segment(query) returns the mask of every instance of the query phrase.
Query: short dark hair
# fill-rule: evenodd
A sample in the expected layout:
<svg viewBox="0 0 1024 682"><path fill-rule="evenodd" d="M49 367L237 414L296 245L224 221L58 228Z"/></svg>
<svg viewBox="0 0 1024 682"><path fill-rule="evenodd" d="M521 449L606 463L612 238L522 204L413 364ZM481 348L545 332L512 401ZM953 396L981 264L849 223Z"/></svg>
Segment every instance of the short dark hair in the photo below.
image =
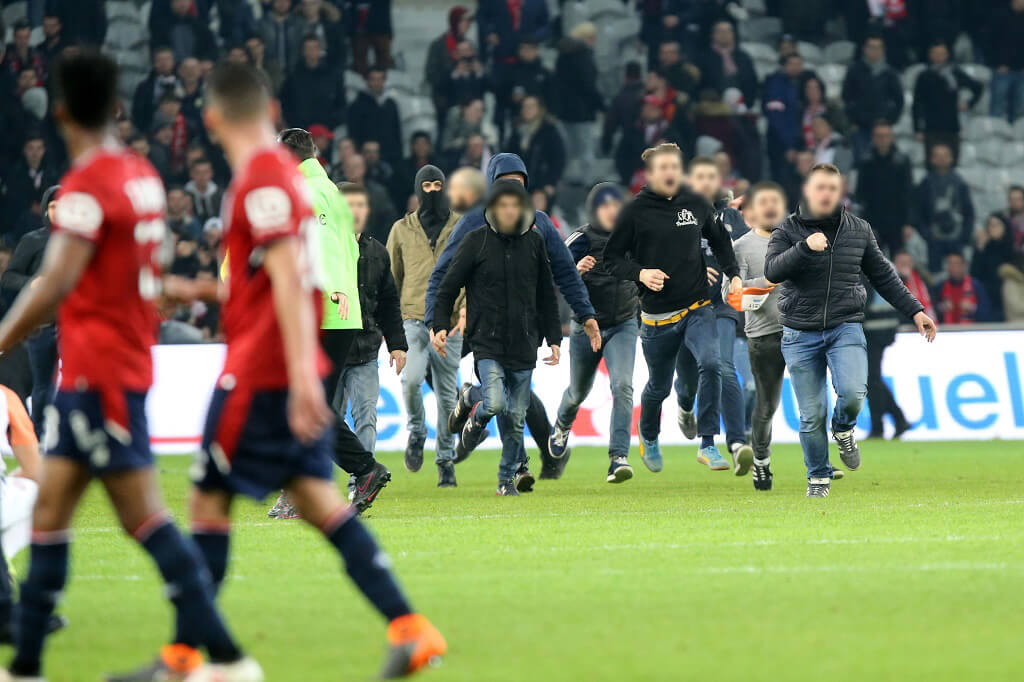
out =
<svg viewBox="0 0 1024 682"><path fill-rule="evenodd" d="M345 196L352 195L362 195L368 199L369 195L368 191L364 185L352 182L342 182L338 184L339 191Z"/></svg>
<svg viewBox="0 0 1024 682"><path fill-rule="evenodd" d="M698 156L691 159L691 160L687 168L688 172L692 172L693 169L700 166L712 166L717 168L716 162L709 156Z"/></svg>
<svg viewBox="0 0 1024 682"><path fill-rule="evenodd" d="M749 202L753 202L754 198L759 194L765 192L775 192L781 195L784 201L788 199L783 187L778 183L771 181L760 181L751 186L746 193L744 200L745 205Z"/></svg>
<svg viewBox="0 0 1024 682"><path fill-rule="evenodd" d="M880 118L873 123L872 130L874 130L881 127L892 128L892 124L886 119Z"/></svg>
<svg viewBox="0 0 1024 682"><path fill-rule="evenodd" d="M432 143L432 139L430 134L428 131L420 129L413 132L410 137L410 143L413 144L420 139L426 139L427 141Z"/></svg>
<svg viewBox="0 0 1024 682"><path fill-rule="evenodd" d="M802 59L801 55L797 52L793 52L780 56L779 61L779 65L783 67L792 59Z"/></svg>
<svg viewBox="0 0 1024 682"><path fill-rule="evenodd" d="M816 172L823 172L832 175L841 176L841 172L837 166L831 163L816 163L811 168L808 174L808 178Z"/></svg>
<svg viewBox="0 0 1024 682"><path fill-rule="evenodd" d="M207 77L207 95L210 101L222 111L226 119L234 121L249 120L262 116L266 111L270 96L268 84L264 76L249 64L240 64L227 62L219 65Z"/></svg>
<svg viewBox="0 0 1024 682"><path fill-rule="evenodd" d="M189 171L191 171L199 166L204 165L209 165L212 169L212 163L209 159L205 157L194 159L189 166Z"/></svg>
<svg viewBox="0 0 1024 682"><path fill-rule="evenodd" d="M288 149L298 158L302 161L313 158L317 155L317 147L311 134L307 130L300 128L289 128L280 132L278 138L278 142Z"/></svg>
<svg viewBox="0 0 1024 682"><path fill-rule="evenodd" d="M116 109L118 72L116 64L108 57L90 49L71 56L58 58L51 79L51 99L60 104L70 119L84 128L92 130L103 128L112 118Z"/></svg>

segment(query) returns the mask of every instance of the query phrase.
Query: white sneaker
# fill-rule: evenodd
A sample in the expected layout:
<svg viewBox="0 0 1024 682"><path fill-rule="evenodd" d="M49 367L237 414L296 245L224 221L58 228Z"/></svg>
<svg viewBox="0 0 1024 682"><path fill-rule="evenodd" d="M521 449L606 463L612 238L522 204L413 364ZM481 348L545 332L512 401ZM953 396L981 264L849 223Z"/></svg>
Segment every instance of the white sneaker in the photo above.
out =
<svg viewBox="0 0 1024 682"><path fill-rule="evenodd" d="M41 677L33 677L15 676L13 675L5 669L0 668L0 682L46 682L45 678Z"/></svg>
<svg viewBox="0 0 1024 682"><path fill-rule="evenodd" d="M240 660L230 663L221 664L213 663L206 663L185 678L185 682L264 682L264 675L261 667L255 659L248 657L244 657Z"/></svg>
<svg viewBox="0 0 1024 682"><path fill-rule="evenodd" d="M733 471L735 476L744 476L749 472L753 464L754 456L754 452L749 444L737 442L732 445L730 449L733 460Z"/></svg>

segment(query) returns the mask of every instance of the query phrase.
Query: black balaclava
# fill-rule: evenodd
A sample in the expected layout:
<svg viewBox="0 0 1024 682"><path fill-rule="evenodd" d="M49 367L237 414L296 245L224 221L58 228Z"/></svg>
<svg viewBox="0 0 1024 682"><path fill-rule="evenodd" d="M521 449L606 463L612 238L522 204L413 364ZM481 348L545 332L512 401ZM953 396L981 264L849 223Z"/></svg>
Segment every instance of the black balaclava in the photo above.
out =
<svg viewBox="0 0 1024 682"><path fill-rule="evenodd" d="M432 247L436 244L437 239L448 220L450 215L450 210L446 187L436 192L424 192L421 185L426 182L440 181L445 184L445 175L438 167L429 164L420 168L415 177L415 192L419 202L418 217Z"/></svg>

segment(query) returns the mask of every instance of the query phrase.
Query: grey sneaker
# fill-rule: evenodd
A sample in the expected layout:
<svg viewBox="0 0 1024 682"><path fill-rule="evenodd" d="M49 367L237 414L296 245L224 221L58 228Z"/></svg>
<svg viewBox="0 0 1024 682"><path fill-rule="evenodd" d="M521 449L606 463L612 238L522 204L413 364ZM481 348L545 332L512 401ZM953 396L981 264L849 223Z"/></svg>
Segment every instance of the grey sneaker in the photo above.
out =
<svg viewBox="0 0 1024 682"><path fill-rule="evenodd" d="M828 497L830 489L830 479L826 478L809 478L806 494L806 497L811 498L823 498Z"/></svg>
<svg viewBox="0 0 1024 682"><path fill-rule="evenodd" d="M854 471L859 468L861 461L859 447L856 441L854 430L842 432L833 432L833 439L837 442L841 459L843 463L849 470Z"/></svg>
<svg viewBox="0 0 1024 682"><path fill-rule="evenodd" d="M423 452L425 437L411 434L410 433L404 455L404 464L407 470L414 473L418 472L421 468L423 463Z"/></svg>
<svg viewBox="0 0 1024 682"><path fill-rule="evenodd" d="M438 480L437 487L442 488L453 488L457 486L454 463L450 461L437 463L438 475Z"/></svg>
<svg viewBox="0 0 1024 682"><path fill-rule="evenodd" d="M678 423L681 431L685 438L692 440L697 437L697 423L694 411L685 411L680 407L678 415Z"/></svg>

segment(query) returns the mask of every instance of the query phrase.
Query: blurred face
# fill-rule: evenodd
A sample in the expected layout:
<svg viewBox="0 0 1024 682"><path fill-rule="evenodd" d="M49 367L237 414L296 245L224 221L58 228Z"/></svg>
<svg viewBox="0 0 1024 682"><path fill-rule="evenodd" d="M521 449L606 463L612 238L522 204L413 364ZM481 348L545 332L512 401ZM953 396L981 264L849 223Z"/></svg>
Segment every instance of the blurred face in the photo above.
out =
<svg viewBox="0 0 1024 682"><path fill-rule="evenodd" d="M802 60L797 54L787 59L784 64L784 72L791 78L795 78L803 72L803 64Z"/></svg>
<svg viewBox="0 0 1024 682"><path fill-rule="evenodd" d="M182 80L188 82L193 82L199 79L201 75L201 69L199 60L193 57L187 57L182 62L179 68L179 75Z"/></svg>
<svg viewBox="0 0 1024 682"><path fill-rule="evenodd" d="M131 121L127 120L122 120L117 122L117 129L118 137L125 144L134 132L134 127Z"/></svg>
<svg viewBox="0 0 1024 682"><path fill-rule="evenodd" d="M31 28L22 28L14 32L14 38L15 46L20 50L26 49L30 46L31 34Z"/></svg>
<svg viewBox="0 0 1024 682"><path fill-rule="evenodd" d="M515 233L518 229L523 207L519 198L513 195L503 195L497 199L492 209L498 231L507 234Z"/></svg>
<svg viewBox="0 0 1024 682"><path fill-rule="evenodd" d="M432 150L432 146L430 140L424 137L417 137L412 145L412 150L415 156L422 158L427 158L430 154Z"/></svg>
<svg viewBox="0 0 1024 682"><path fill-rule="evenodd" d="M786 206L786 199L776 190L762 190L755 195L751 208L752 220L763 229L770 229L779 224L785 216Z"/></svg>
<svg viewBox="0 0 1024 682"><path fill-rule="evenodd" d="M812 78L805 83L804 91L806 100L810 103L815 104L821 102L823 98L820 84L816 79Z"/></svg>
<svg viewBox="0 0 1024 682"><path fill-rule="evenodd" d="M349 181L354 182L361 183L365 177L366 167L364 159L359 155L354 153L345 160L343 168L345 175Z"/></svg>
<svg viewBox="0 0 1024 682"><path fill-rule="evenodd" d="M470 29L472 25L473 17L471 14L467 13L459 20L458 27L459 35L462 36L466 34Z"/></svg>
<svg viewBox="0 0 1024 682"><path fill-rule="evenodd" d="M322 0L302 0L301 5L301 10L303 14L307 19L315 21L319 16Z"/></svg>
<svg viewBox="0 0 1024 682"><path fill-rule="evenodd" d="M170 98L169 100L161 101L158 108L160 112L169 118L174 119L180 113L181 105L179 101Z"/></svg>
<svg viewBox="0 0 1024 682"><path fill-rule="evenodd" d="M963 279L966 273L966 266L964 258L958 254L949 254L946 259L946 269L950 278L958 281Z"/></svg>
<svg viewBox="0 0 1024 682"><path fill-rule="evenodd" d="M934 65L943 65L947 63L949 59L949 53L948 48L944 45L934 45L929 50L928 55L930 63Z"/></svg>
<svg viewBox="0 0 1024 682"><path fill-rule="evenodd" d="M447 191L450 204L453 211L463 213L478 202L479 197L471 185L467 181L463 174L456 172L449 180Z"/></svg>
<svg viewBox="0 0 1024 682"><path fill-rule="evenodd" d="M840 202L842 182L839 175L821 171L816 171L808 177L803 188L805 202L812 215L820 217L832 214L838 207Z"/></svg>
<svg viewBox="0 0 1024 682"><path fill-rule="evenodd" d="M161 144L167 146L171 143L173 136L173 129L169 126L163 126L157 130L154 136L154 139Z"/></svg>
<svg viewBox="0 0 1024 682"><path fill-rule="evenodd" d="M474 160L480 160L483 156L485 143L483 137L479 135L472 135L467 139L466 152L467 157Z"/></svg>
<svg viewBox="0 0 1024 682"><path fill-rule="evenodd" d="M531 193L531 202L535 211L539 211L546 212L548 209L548 198L546 193L541 188L540 190L536 190Z"/></svg>
<svg viewBox="0 0 1024 682"><path fill-rule="evenodd" d="M246 49L247 49L251 59L255 62L260 62L263 60L264 56L265 47L262 40L256 36L246 41Z"/></svg>
<svg viewBox="0 0 1024 682"><path fill-rule="evenodd" d="M471 124L477 124L482 121L484 112L484 106L482 100L473 100L463 109L463 117L465 121Z"/></svg>
<svg viewBox="0 0 1024 682"><path fill-rule="evenodd" d="M900 276L906 278L910 276L913 271L914 264L911 256L905 252L901 252L896 255L894 259L894 265Z"/></svg>
<svg viewBox="0 0 1024 682"><path fill-rule="evenodd" d="M338 152L339 158L343 161L345 160L355 153L355 146L353 140L347 137L339 140L338 145Z"/></svg>
<svg viewBox="0 0 1024 682"><path fill-rule="evenodd" d="M286 15L290 11L291 5L291 0L274 0L273 7L274 12L279 15Z"/></svg>
<svg viewBox="0 0 1024 682"><path fill-rule="evenodd" d="M539 57L539 49L537 45L530 43L522 43L519 48L518 52L520 60L526 62L533 62Z"/></svg>
<svg viewBox="0 0 1024 682"><path fill-rule="evenodd" d="M38 166L41 162L45 153L45 145L42 139L32 139L27 141L24 147L24 153L27 163L33 168Z"/></svg>
<svg viewBox="0 0 1024 682"><path fill-rule="evenodd" d="M806 150L801 150L797 155L795 164L798 172L801 177L807 176L814 164L814 157L812 153Z"/></svg>
<svg viewBox="0 0 1024 682"><path fill-rule="evenodd" d="M173 72L174 64L174 60L173 53L168 50L159 50L154 57L154 70L161 75L169 75Z"/></svg>
<svg viewBox="0 0 1024 682"><path fill-rule="evenodd" d="M35 86L37 82L37 77L35 73L32 69L25 69L18 74L17 86L19 91L23 92Z"/></svg>
<svg viewBox="0 0 1024 682"><path fill-rule="evenodd" d="M991 240L1000 240L1005 236L1006 230L1005 224L998 218L993 216L988 219L986 226L986 229L988 236Z"/></svg>
<svg viewBox="0 0 1024 682"><path fill-rule="evenodd" d="M652 123L656 122L662 119L662 110L660 106L654 103L644 103L642 109L641 114L642 118L645 122Z"/></svg>
<svg viewBox="0 0 1024 682"><path fill-rule="evenodd" d="M369 204L366 195L362 193L344 194L353 217L354 225L354 231L358 234L362 234L365 230L367 225L369 213Z"/></svg>
<svg viewBox="0 0 1024 682"><path fill-rule="evenodd" d="M872 135L872 141L875 148L883 153L887 153L891 148L893 143L894 137L891 127L881 125L874 128Z"/></svg>
<svg viewBox="0 0 1024 682"><path fill-rule="evenodd" d="M189 11L191 7L191 0L172 0L171 5L171 9L173 13L179 16L185 16Z"/></svg>
<svg viewBox="0 0 1024 682"><path fill-rule="evenodd" d="M952 167L953 159L951 150L944 145L937 145L932 148L930 158L930 162L936 170L943 173L947 171Z"/></svg>
<svg viewBox="0 0 1024 682"><path fill-rule="evenodd" d="M212 166L208 163L197 163L192 168L190 172L190 179L199 187L205 187L212 179Z"/></svg>
<svg viewBox="0 0 1024 682"><path fill-rule="evenodd" d="M678 43L674 42L669 42L667 43L663 43L659 48L659 62L664 66L671 66L677 64L680 60L680 48Z"/></svg>
<svg viewBox="0 0 1024 682"><path fill-rule="evenodd" d="M665 196L675 196L683 182L683 174L682 161L679 154L666 152L658 154L651 158L646 172L647 182L654 191Z"/></svg>
<svg viewBox="0 0 1024 682"><path fill-rule="evenodd" d="M713 27L712 40L713 44L720 48L731 49L735 46L735 34L731 24L727 22L719 22Z"/></svg>
<svg viewBox="0 0 1024 682"><path fill-rule="evenodd" d="M132 141L130 145L133 151L142 156L148 156L150 150L148 140L142 136Z"/></svg>
<svg viewBox="0 0 1024 682"><path fill-rule="evenodd" d="M369 141L363 144L362 154L364 159L368 165L374 165L380 161L381 156L379 143L375 141Z"/></svg>
<svg viewBox="0 0 1024 682"><path fill-rule="evenodd" d="M227 53L227 61L237 64L247 64L249 60L248 54L243 47L234 47Z"/></svg>
<svg viewBox="0 0 1024 682"><path fill-rule="evenodd" d="M863 53L865 61L869 63L876 63L884 59L885 53L884 42L878 38L871 38L866 41L863 47Z"/></svg>
<svg viewBox="0 0 1024 682"><path fill-rule="evenodd" d="M61 23L59 17L47 16L43 20L43 27L44 35L48 38L52 38L58 36L61 30Z"/></svg>
<svg viewBox="0 0 1024 682"><path fill-rule="evenodd" d="M599 224L602 229L609 231L613 228L618 215L622 207L622 202L614 199L610 199L603 202L595 211L595 215Z"/></svg>
<svg viewBox="0 0 1024 682"><path fill-rule="evenodd" d="M528 97L523 101L522 108L522 117L525 121L532 122L537 120L540 116L540 105L536 98L532 97Z"/></svg>
<svg viewBox="0 0 1024 682"><path fill-rule="evenodd" d="M731 160L728 154L720 151L715 153L713 157L715 164L718 169L719 173L722 178L728 177L731 173L732 170L731 165Z"/></svg>
<svg viewBox="0 0 1024 682"><path fill-rule="evenodd" d="M303 46L303 56L304 60L308 66L313 67L318 66L321 56L322 50L319 40L314 39L304 41Z"/></svg>
<svg viewBox="0 0 1024 682"><path fill-rule="evenodd" d="M666 82L662 76L653 70L648 72L645 81L645 90L649 93L659 93L664 89Z"/></svg>
<svg viewBox="0 0 1024 682"><path fill-rule="evenodd" d="M721 188L721 176L719 170L715 165L708 163L702 163L691 168L689 178L689 183L692 190L710 200L713 200Z"/></svg>
<svg viewBox="0 0 1024 682"><path fill-rule="evenodd" d="M821 141L826 139L831 135L832 131L831 127L825 119L820 117L812 120L812 133L817 141Z"/></svg>
<svg viewBox="0 0 1024 682"><path fill-rule="evenodd" d="M375 94L380 94L384 90L386 79L384 72L380 71L372 71L368 74L367 81L368 89Z"/></svg>
<svg viewBox="0 0 1024 682"><path fill-rule="evenodd" d="M468 41L463 41L456 44L455 57L456 60L465 59L471 59L475 57L475 49L472 43Z"/></svg>
<svg viewBox="0 0 1024 682"><path fill-rule="evenodd" d="M1011 5L1011 9L1015 12L1024 12L1024 0L1012 0Z"/></svg>
<svg viewBox="0 0 1024 682"><path fill-rule="evenodd" d="M188 205L188 196L182 189L172 189L167 194L167 204L168 214L174 216L181 216L187 211Z"/></svg>
<svg viewBox="0 0 1024 682"><path fill-rule="evenodd" d="M1024 210L1024 193L1020 190L1011 190L1008 195L1008 202L1011 212L1018 213Z"/></svg>

